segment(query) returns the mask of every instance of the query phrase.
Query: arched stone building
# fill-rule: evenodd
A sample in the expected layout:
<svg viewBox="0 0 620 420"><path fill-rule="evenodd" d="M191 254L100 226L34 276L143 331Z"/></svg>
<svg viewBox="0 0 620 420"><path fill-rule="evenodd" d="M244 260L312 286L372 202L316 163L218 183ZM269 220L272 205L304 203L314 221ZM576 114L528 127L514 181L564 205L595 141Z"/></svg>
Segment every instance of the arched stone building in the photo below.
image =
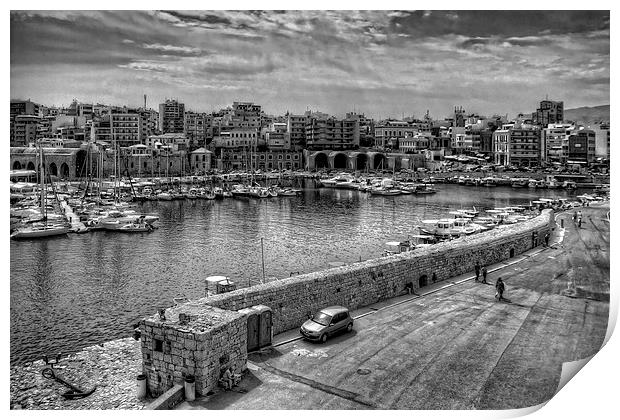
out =
<svg viewBox="0 0 620 420"><path fill-rule="evenodd" d="M425 163L424 155L405 154L395 153L387 153L376 151L334 151L328 150L312 151L305 151L306 170L337 169L365 172L363 171L389 170L414 169L420 167L424 167Z"/></svg>
<svg viewBox="0 0 620 420"><path fill-rule="evenodd" d="M43 148L43 151L46 173L65 179L73 179L77 177L76 171L79 162L83 165L85 159L83 156L87 154L86 150L79 148ZM40 164L39 152L38 148L32 147L10 147L10 165L11 169L18 169L37 170Z"/></svg>

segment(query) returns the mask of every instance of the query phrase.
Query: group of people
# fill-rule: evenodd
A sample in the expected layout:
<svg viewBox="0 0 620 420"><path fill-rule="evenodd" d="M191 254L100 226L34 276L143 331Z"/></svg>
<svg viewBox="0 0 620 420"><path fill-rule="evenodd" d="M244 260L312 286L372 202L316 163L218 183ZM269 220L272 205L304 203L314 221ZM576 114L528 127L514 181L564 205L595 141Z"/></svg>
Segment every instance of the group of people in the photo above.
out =
<svg viewBox="0 0 620 420"><path fill-rule="evenodd" d="M487 277L488 271L486 266L481 266L479 262L477 262L474 267L475 271L475 282L479 282L487 284ZM504 301L503 293L505 289L505 285L501 277L498 277L495 286L496 291L495 298L500 301ZM548 238L546 238L546 242L548 243ZM482 280L479 279L482 274Z"/></svg>
<svg viewBox="0 0 620 420"><path fill-rule="evenodd" d="M575 211L573 215L573 221L577 224L579 228L581 228L582 222L582 215L581 211Z"/></svg>

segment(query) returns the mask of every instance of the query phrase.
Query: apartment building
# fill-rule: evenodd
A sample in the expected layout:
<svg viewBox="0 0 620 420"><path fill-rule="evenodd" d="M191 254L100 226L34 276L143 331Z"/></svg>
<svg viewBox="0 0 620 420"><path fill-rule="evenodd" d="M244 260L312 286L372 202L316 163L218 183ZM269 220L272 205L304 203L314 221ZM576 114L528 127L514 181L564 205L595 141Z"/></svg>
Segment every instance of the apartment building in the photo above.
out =
<svg viewBox="0 0 620 420"><path fill-rule="evenodd" d="M568 141L570 136L576 131L576 127L571 124L565 124L548 124L541 132L542 136L541 143L541 159L546 162L551 163L558 163L565 164L568 158L568 150L569 146Z"/></svg>
<svg viewBox="0 0 620 420"><path fill-rule="evenodd" d="M184 133L185 113L185 108L184 104L172 99L166 99L165 103L159 105L159 130L162 134L169 133Z"/></svg>
<svg viewBox="0 0 620 420"><path fill-rule="evenodd" d="M315 115L310 115L306 122L306 144L309 149L327 149L338 150L351 149L359 147L359 121L356 119L337 119L333 117L326 117Z"/></svg>

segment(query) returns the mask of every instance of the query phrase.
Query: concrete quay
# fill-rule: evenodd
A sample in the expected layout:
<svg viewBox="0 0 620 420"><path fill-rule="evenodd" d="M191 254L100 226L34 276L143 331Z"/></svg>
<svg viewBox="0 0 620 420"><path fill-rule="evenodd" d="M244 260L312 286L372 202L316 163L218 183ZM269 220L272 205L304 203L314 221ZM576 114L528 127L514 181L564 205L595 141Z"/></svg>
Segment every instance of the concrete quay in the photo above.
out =
<svg viewBox="0 0 620 420"><path fill-rule="evenodd" d="M473 282L471 272L418 290L421 296L405 295L355 310L355 331L332 338L324 345L300 340L297 328L275 336L273 348L249 355L248 368L239 387L231 392L218 389L214 394L179 404L178 409L494 409L528 407L549 400L557 389L563 362L581 359L597 352L605 335L609 310L609 204L603 206L582 208L584 224L579 230L571 220L571 214L559 214L557 220L564 219L565 229L556 228L549 248L537 248L490 267L489 281L493 282L500 275L506 283L505 302L495 302L493 286ZM82 387L99 386L92 395L82 400L64 400L60 395L67 388L41 376L42 361L11 367L11 409L144 409L150 401L136 398L136 377L142 370L140 343L130 338L94 346L62 359L60 373Z"/></svg>

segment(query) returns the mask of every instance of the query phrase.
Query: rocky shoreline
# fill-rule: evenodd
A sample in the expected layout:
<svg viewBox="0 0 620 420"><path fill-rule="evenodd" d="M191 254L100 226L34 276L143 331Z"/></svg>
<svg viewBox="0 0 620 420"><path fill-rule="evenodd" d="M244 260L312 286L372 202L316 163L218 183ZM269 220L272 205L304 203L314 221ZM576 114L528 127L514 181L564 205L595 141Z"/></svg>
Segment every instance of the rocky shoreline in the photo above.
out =
<svg viewBox="0 0 620 420"><path fill-rule="evenodd" d="M68 400L60 395L69 389L55 380L43 377L41 371L47 366L43 360L10 367L10 409L15 410L23 409L34 410L45 409L78 410L142 409L151 402L151 399L137 399L137 376L142 370L140 343L132 338L124 338L85 348L77 353L61 357L60 363L54 366L56 373L72 384L84 389L90 389L95 386L97 387L94 393L84 399Z"/></svg>

